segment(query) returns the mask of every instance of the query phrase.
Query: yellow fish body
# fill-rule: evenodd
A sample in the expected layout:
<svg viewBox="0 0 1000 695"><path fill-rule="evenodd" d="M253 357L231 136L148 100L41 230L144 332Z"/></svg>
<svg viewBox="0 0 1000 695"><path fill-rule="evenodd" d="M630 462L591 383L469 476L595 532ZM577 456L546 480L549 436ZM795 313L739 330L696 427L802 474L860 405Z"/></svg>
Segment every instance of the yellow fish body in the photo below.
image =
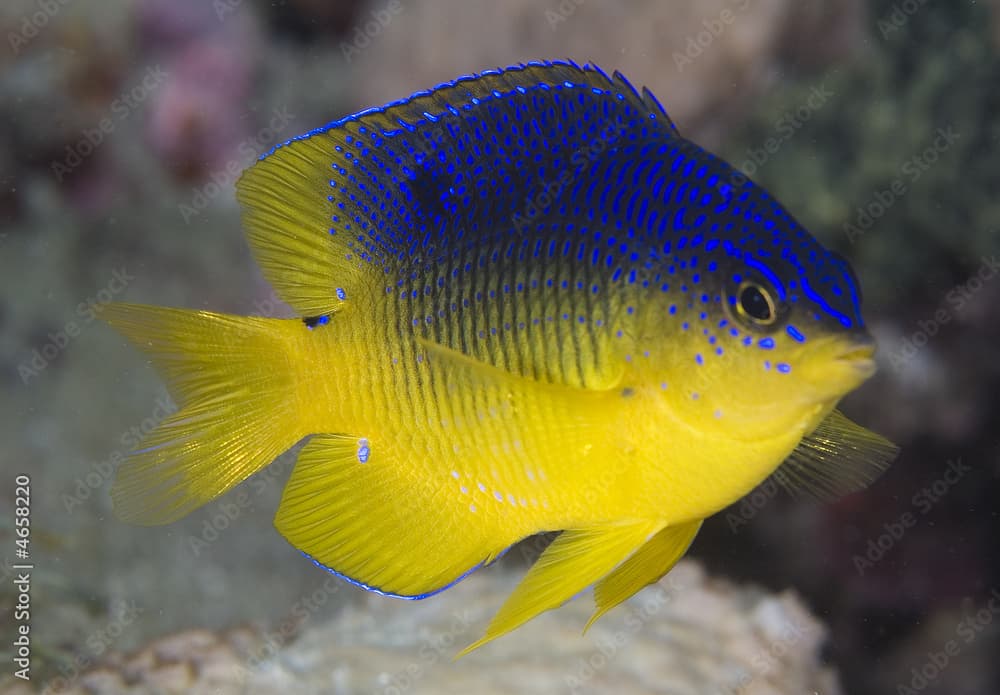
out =
<svg viewBox="0 0 1000 695"><path fill-rule="evenodd" d="M872 374L873 345L863 327L858 289L847 263L822 247L768 194L717 158L681 137L653 96L588 65L536 63L466 77L379 109L360 112L277 147L244 173L237 187L251 246L267 278L301 319L269 319L123 304L106 306L101 316L150 355L180 406L120 468L111 494L119 517L145 525L171 522L226 492L307 436L276 517L277 530L319 565L369 590L408 599L435 595L522 539L543 531L561 531L498 613L476 648L595 584L596 618L667 572L687 550L703 519L737 500L778 468L822 496L863 488L890 462L895 447L832 410L840 398Z"/></svg>

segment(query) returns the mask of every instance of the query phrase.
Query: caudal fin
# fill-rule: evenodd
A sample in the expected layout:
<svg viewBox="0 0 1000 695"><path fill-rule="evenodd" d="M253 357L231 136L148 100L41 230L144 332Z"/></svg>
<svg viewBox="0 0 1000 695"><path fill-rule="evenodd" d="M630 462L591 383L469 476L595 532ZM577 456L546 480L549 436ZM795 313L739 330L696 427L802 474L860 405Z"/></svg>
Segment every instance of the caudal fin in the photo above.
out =
<svg viewBox="0 0 1000 695"><path fill-rule="evenodd" d="M98 314L150 357L180 409L163 421L119 467L111 492L115 513L125 521L145 525L168 524L217 497L269 463L305 435L297 416L294 375L287 357L287 345L300 321L249 317L131 304L108 304Z"/></svg>

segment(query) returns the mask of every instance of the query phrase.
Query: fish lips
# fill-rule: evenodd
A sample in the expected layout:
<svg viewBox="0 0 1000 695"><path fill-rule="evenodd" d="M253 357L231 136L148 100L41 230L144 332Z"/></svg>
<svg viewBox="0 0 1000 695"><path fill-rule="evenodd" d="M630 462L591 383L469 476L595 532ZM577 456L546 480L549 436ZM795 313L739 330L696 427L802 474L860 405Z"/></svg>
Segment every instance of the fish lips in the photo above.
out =
<svg viewBox="0 0 1000 695"><path fill-rule="evenodd" d="M836 362L844 365L856 372L862 380L869 378L876 372L876 364L875 360L876 344L871 335L866 331L858 331L850 335L846 343L838 352L834 358Z"/></svg>

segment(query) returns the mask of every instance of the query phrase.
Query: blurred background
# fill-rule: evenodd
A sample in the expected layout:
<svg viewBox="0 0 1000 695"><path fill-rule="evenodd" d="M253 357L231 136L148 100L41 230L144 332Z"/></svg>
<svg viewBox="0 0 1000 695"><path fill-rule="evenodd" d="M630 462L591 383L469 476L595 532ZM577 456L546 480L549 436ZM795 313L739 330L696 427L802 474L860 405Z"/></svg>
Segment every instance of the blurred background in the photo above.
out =
<svg viewBox="0 0 1000 695"><path fill-rule="evenodd" d="M562 653L581 641L579 627L541 619L516 633L534 647L516 661L504 647L451 664L450 655L477 634L510 586L531 548L430 602L371 601L354 588L331 584L270 526L294 452L219 501L167 528L132 528L113 518L108 493L114 465L174 407L140 355L93 318L93 304L125 300L272 316L289 314L262 279L243 240L232 184L241 170L274 144L352 112L482 69L545 57L593 61L653 90L685 136L720 154L771 190L821 241L850 258L864 287L866 314L880 343L880 373L844 403L847 414L902 446L898 462L869 490L829 505L797 501L769 486L708 521L690 552L706 572L683 570L745 596L790 596L817 621L812 657L826 674L822 693L1000 693L1000 518L1000 352L1000 2L964 0L634 0L373 0L4 0L0 12L0 548L3 671L0 690L24 692L194 692L208 681L218 693L236 681L196 658L223 651L246 673L325 672L306 692L483 692L502 670L509 692L786 692L752 654L728 686L673 688L646 673L671 652L654 619L604 660L632 664L631 676L586 676L605 667ZM30 474L32 491L31 683L13 677L14 541L14 480ZM447 629L461 602L475 604L475 626ZM322 626L338 649L320 658L308 635ZM770 640L764 655L783 659L794 643ZM446 632L429 633L426 620L438 620ZM159 667L159 686L142 680ZM459 636L446 651L435 639Z"/></svg>

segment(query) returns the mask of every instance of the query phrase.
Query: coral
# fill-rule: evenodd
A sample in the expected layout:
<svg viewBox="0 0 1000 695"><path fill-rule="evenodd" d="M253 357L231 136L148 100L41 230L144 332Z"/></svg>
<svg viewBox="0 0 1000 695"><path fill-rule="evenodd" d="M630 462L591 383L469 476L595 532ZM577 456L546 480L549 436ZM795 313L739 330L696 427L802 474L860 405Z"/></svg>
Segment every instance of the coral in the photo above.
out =
<svg viewBox="0 0 1000 695"><path fill-rule="evenodd" d="M616 692L620 695L654 692L687 693L739 693L743 695L798 695L805 692L841 693L836 676L820 657L827 630L792 593L770 594L707 576L698 564L685 560L666 577L596 623L585 636L580 634L591 609L591 601L580 599L533 622L530 627L454 663L452 656L480 633L489 617L510 590L516 577L499 570L480 572L436 600L410 603L372 596L295 635L295 629L254 630L247 627L218 633L193 629L158 639L130 654L116 653L72 682L50 681L46 692L70 695L125 695L145 693L208 695L329 692L492 693Z"/></svg>

